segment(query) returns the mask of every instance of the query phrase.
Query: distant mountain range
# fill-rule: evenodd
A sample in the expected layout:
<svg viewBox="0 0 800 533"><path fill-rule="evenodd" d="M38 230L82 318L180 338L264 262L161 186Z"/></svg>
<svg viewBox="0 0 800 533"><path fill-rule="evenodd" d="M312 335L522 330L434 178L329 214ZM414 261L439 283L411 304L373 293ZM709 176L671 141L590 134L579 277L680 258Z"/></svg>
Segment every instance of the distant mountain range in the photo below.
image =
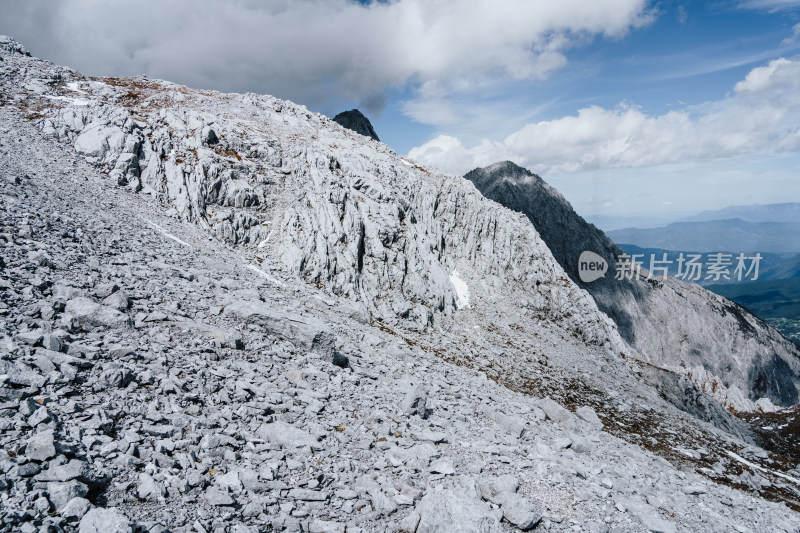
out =
<svg viewBox="0 0 800 533"><path fill-rule="evenodd" d="M739 219L749 222L779 222L800 223L800 202L793 202L791 203L759 204L736 206L731 206L718 210L710 210L704 211L697 215L682 219L681 222L701 222L717 220Z"/></svg>
<svg viewBox="0 0 800 533"><path fill-rule="evenodd" d="M586 221L593 224L598 228L605 232L636 227L637 228L652 228L661 227L677 220L673 217L657 217L644 215L636 216L621 216L615 215L593 214L584 217Z"/></svg>
<svg viewBox="0 0 800 533"><path fill-rule="evenodd" d="M759 265L757 279L753 280L752 275L743 277L742 281L755 281L759 282L792 278L800 278L800 253L762 253ZM638 255L637 262L647 269L652 255L656 261L662 260L665 253L667 259L670 263L668 267L668 276L678 277L678 259L682 253L685 259L692 253L700 254L701 258L698 262L707 266L711 260L712 252L677 251L658 248L645 248L628 244L623 244L619 246L631 256ZM720 279L721 280L706 279L705 270L700 279L695 282L701 285L742 283L732 275L730 280ZM730 270L732 271L736 262L736 254L732 254L731 260L733 264ZM748 253L748 258L753 255Z"/></svg>
<svg viewBox="0 0 800 533"><path fill-rule="evenodd" d="M632 228L654 228L666 226L674 222L703 222L718 220L740 219L747 222L791 222L800 223L800 201L790 203L760 204L731 206L716 210L707 210L698 214L680 213L674 213L672 217L663 216L643 215L590 214L583 216L586 220L606 232Z"/></svg>
<svg viewBox="0 0 800 533"><path fill-rule="evenodd" d="M676 222L660 228L631 228L610 231L606 234L618 244L632 244L646 248L659 248L671 250L688 250L698 252L711 252L726 251L730 252L795 253L800 252L800 222L752 222L737 218L732 219L689 222Z"/></svg>

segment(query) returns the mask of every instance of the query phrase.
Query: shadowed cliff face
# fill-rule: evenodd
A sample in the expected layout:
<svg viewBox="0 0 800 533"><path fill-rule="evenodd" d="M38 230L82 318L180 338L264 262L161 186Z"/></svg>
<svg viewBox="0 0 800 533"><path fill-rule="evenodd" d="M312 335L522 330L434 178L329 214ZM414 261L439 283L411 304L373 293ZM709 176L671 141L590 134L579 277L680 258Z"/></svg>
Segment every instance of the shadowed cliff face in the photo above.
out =
<svg viewBox="0 0 800 533"><path fill-rule="evenodd" d="M483 168L476 169L465 175L484 195L513 210L523 213L529 218L569 277L580 287L590 292L600 309L614 320L622 337L630 344L635 344L635 330L630 312L618 305L619 301L633 299L644 302L643 287L628 280L615 280L613 267L617 256L624 252L597 228L580 217L562 195L536 175L508 160ZM578 258L583 251L592 251L603 257L609 266L605 276L586 284L578 277Z"/></svg>
<svg viewBox="0 0 800 533"><path fill-rule="evenodd" d="M527 216L572 281L590 293L600 309L616 323L621 336L649 362L685 375L726 406L741 410L752 408L752 401L765 397L780 405L791 405L798 402L800 358L797 347L782 337L765 323L738 305L701 288L672 278L662 279L659 275L647 280L648 272L642 268L642 275L632 279L615 279L616 258L624 252L600 230L580 217L561 194L531 172L511 162L506 161L472 171L465 175L485 196ZM604 277L587 283L581 280L578 273L578 259L583 251L591 251L602 257L610 265Z"/></svg>
<svg viewBox="0 0 800 533"><path fill-rule="evenodd" d="M333 120L344 127L377 141L381 141L372 126L369 120L357 109L347 111L343 112L336 115Z"/></svg>

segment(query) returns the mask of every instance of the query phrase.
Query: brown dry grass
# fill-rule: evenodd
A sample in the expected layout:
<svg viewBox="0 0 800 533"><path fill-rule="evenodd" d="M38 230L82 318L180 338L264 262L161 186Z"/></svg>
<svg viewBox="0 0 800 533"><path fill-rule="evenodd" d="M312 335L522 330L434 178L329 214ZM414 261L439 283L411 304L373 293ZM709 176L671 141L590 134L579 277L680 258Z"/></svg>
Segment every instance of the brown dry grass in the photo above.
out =
<svg viewBox="0 0 800 533"><path fill-rule="evenodd" d="M213 149L214 149L215 153L224 157L230 157L234 158L238 161L242 161L242 157L235 151L227 148L224 148L216 144Z"/></svg>

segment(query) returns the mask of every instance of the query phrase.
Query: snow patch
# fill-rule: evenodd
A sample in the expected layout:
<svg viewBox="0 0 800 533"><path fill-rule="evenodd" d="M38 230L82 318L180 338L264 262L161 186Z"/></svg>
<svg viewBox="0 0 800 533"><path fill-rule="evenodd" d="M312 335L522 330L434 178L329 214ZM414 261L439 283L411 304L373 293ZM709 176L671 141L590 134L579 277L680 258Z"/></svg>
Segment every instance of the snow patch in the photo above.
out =
<svg viewBox="0 0 800 533"><path fill-rule="evenodd" d="M147 223L152 227L160 232L164 236L177 242L188 247L192 247L190 244L180 239L169 233L163 228L159 225L149 220L142 217L138 217Z"/></svg>
<svg viewBox="0 0 800 533"><path fill-rule="evenodd" d="M453 271L449 278L450 281L456 292L456 305L457 309L461 309L465 307L469 308L469 301L470 297L469 288L466 282L460 278L458 271Z"/></svg>
<svg viewBox="0 0 800 533"><path fill-rule="evenodd" d="M82 94L87 94L83 90L79 88L79 83L77 82L70 82L66 84L67 88L71 90Z"/></svg>
<svg viewBox="0 0 800 533"><path fill-rule="evenodd" d="M257 246L258 249L261 249L267 246L268 242L271 237L273 233L272 229L268 234Z"/></svg>
<svg viewBox="0 0 800 533"><path fill-rule="evenodd" d="M257 267L251 264L247 263L246 262L245 266L263 278L272 283L279 286L283 286L283 283L276 279Z"/></svg>
<svg viewBox="0 0 800 533"><path fill-rule="evenodd" d="M766 473L770 473L779 477L783 478L796 484L800 484L800 480L788 475L778 472L769 470L747 460L732 451L726 450L727 455L728 455L735 460L752 468L759 471Z"/></svg>
<svg viewBox="0 0 800 533"><path fill-rule="evenodd" d="M64 101L77 106L87 106L90 102L84 99L72 98L64 96L42 95L48 99Z"/></svg>

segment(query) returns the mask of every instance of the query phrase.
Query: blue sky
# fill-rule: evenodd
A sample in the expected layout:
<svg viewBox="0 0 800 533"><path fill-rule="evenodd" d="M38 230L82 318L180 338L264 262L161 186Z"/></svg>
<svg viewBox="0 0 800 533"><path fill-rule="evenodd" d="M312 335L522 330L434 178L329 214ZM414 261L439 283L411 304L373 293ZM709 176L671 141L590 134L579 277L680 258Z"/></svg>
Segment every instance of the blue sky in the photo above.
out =
<svg viewBox="0 0 800 533"><path fill-rule="evenodd" d="M674 109L720 99L754 67L780 57L792 57L800 53L800 38L795 37L793 27L800 22L800 2L777 10L773 4L766 8L746 8L747 4L734 2L676 2L650 3L656 11L652 22L621 37L594 37L567 51L568 64L545 79L512 83L499 83L482 94L470 95L472 101L509 108L506 115L494 125L497 134L509 133L529 120L550 120L575 113L579 108L594 105L611 108L624 101L641 106L653 114L661 114ZM373 119L389 145L401 152L406 152L419 143L420 138L429 138L449 130L408 119L404 104L413 99L413 85L389 91L390 97L386 109ZM474 133L464 124L465 135L485 136L493 126L485 127Z"/></svg>
<svg viewBox="0 0 800 533"><path fill-rule="evenodd" d="M800 0L735 0L704 2L627 0L398 0L371 3L348 0L193 0L118 2L67 0L59 2L0 0L0 31L18 38L35 54L92 75L148 75L197 87L275 94L329 115L358 106L372 121L382 140L400 153L457 174L502 159L510 159L538 173L564 193L583 215L649 217L667 220L703 210L738 204L800 200ZM137 24L123 24L135 6Z"/></svg>

